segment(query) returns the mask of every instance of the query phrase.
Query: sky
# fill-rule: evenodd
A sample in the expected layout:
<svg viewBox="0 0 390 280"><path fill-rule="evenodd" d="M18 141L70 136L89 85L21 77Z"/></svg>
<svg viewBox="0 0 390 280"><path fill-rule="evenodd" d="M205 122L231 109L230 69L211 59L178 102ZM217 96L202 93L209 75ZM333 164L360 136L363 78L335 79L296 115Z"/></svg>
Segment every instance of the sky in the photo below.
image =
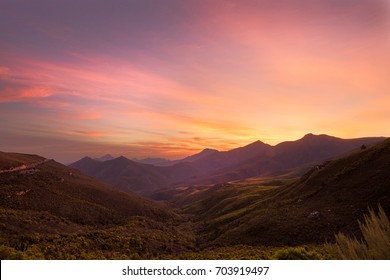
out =
<svg viewBox="0 0 390 280"><path fill-rule="evenodd" d="M0 0L0 150L37 154L63 162L71 162L86 155L97 156L109 153L115 156L124 155L130 158L160 157L176 159L196 153L205 148L227 150L259 140L273 145L286 140L297 140L307 133L324 134L345 138L390 136L390 0L273 0L209 0L205 1L189 0L118 0L114 1L92 0Z"/></svg>

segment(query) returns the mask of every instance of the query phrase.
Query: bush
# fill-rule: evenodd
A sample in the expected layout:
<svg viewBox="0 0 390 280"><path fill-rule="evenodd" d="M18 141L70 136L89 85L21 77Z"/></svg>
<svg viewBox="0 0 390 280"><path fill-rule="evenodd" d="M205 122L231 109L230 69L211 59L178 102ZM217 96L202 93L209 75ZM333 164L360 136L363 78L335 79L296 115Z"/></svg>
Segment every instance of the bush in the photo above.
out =
<svg viewBox="0 0 390 280"><path fill-rule="evenodd" d="M19 260L24 259L23 254L23 253L19 251L14 249L14 248L3 245L0 245L0 259L3 260Z"/></svg>
<svg viewBox="0 0 390 280"><path fill-rule="evenodd" d="M276 251L273 257L273 259L280 260L317 260L321 259L321 257L317 252L311 251L303 247L294 247L296 248L291 248L283 249Z"/></svg>
<svg viewBox="0 0 390 280"><path fill-rule="evenodd" d="M352 238L348 237L341 233L336 235L336 250L338 255L341 259L356 260L360 260L369 259L373 260L384 259L390 259L390 223L383 209L379 205L379 211L377 215L372 209L369 209L369 215L364 217L364 223L359 222L359 224L364 240L359 240L354 237Z"/></svg>

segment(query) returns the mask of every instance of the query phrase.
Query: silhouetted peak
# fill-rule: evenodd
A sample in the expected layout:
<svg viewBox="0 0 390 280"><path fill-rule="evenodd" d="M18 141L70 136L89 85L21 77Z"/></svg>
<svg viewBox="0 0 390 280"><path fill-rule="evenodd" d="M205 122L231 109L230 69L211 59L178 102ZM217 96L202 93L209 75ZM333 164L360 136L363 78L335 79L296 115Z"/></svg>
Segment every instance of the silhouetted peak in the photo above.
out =
<svg viewBox="0 0 390 280"><path fill-rule="evenodd" d="M127 158L123 156L118 156L120 157L115 158L112 160L111 161L119 162L123 162L132 161Z"/></svg>
<svg viewBox="0 0 390 280"><path fill-rule="evenodd" d="M200 159L205 158L215 153L219 152L218 150L207 148L205 148L205 149L198 153L187 157L181 160L183 162L192 162Z"/></svg>
<svg viewBox="0 0 390 280"><path fill-rule="evenodd" d="M88 156L86 156L82 158L78 161L96 161L94 159Z"/></svg>
<svg viewBox="0 0 390 280"><path fill-rule="evenodd" d="M94 164L99 162L88 156L86 156L77 161L73 163L69 164L69 166L76 167L82 165L94 165Z"/></svg>
<svg viewBox="0 0 390 280"><path fill-rule="evenodd" d="M336 138L325 134L321 134L317 135L315 134L309 133L305 135L301 140L305 140L308 141L316 139L327 139Z"/></svg>
<svg viewBox="0 0 390 280"><path fill-rule="evenodd" d="M96 159L94 160L103 161L101 162L111 160L115 158L111 155L109 154L107 154L98 158L94 158Z"/></svg>
<svg viewBox="0 0 390 280"><path fill-rule="evenodd" d="M312 134L314 133L309 133L305 135L304 135L303 139L306 138L312 138L316 136L317 135Z"/></svg>
<svg viewBox="0 0 390 280"><path fill-rule="evenodd" d="M256 141L249 144L244 147L261 147L266 146L268 145L259 140L256 140Z"/></svg>
<svg viewBox="0 0 390 280"><path fill-rule="evenodd" d="M215 149L206 148L202 150L199 154L207 154L217 152L219 151Z"/></svg>

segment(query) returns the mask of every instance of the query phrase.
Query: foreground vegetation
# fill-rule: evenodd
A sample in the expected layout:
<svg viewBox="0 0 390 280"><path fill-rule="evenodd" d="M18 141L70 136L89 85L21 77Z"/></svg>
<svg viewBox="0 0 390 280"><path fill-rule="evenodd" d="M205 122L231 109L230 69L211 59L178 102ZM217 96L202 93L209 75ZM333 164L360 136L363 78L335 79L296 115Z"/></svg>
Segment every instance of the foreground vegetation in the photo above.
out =
<svg viewBox="0 0 390 280"><path fill-rule="evenodd" d="M3 237L0 247L0 259L106 259L252 259L275 260L312 260L335 259L390 259L390 223L383 209L380 207L377 215L371 208L363 223L359 223L363 236L363 240L340 233L336 235L336 244L331 244L289 247L254 246L240 245L208 248L201 250L195 246L196 242L194 236L190 234L192 226L190 222L175 229L173 225L148 221L141 217L135 217L125 225L99 230L91 230L81 233L59 234L29 234L6 239Z"/></svg>
<svg viewBox="0 0 390 280"><path fill-rule="evenodd" d="M357 260L377 260L390 259L390 223L382 207L379 207L379 212L377 215L371 208L369 211L369 215L364 217L364 223L359 223L363 238L361 241L355 237L349 237L341 233L336 236L336 252L338 257L342 259Z"/></svg>
<svg viewBox="0 0 390 280"><path fill-rule="evenodd" d="M10 237L2 236L0 248L0 258L3 259L155 259L165 255L177 254L182 252L193 251L194 238L189 229L190 225L185 223L178 225L154 221L143 217L133 217L128 223L123 225L96 229L90 228L86 228L82 231L78 232L53 234L35 233L17 235Z"/></svg>

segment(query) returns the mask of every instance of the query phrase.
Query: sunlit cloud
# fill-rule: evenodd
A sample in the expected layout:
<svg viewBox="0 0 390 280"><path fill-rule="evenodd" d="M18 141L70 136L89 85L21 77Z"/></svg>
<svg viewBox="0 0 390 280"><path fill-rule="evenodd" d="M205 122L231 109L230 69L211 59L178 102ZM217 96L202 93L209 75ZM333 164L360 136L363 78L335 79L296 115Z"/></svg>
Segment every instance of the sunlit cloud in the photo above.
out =
<svg viewBox="0 0 390 280"><path fill-rule="evenodd" d="M83 131L73 130L69 131L61 130L57 130L57 132L69 135L84 135L93 137L106 136L110 134L106 132L96 131Z"/></svg>
<svg viewBox="0 0 390 280"><path fill-rule="evenodd" d="M9 73L9 68L8 68L4 66L0 66L0 75L5 75Z"/></svg>
<svg viewBox="0 0 390 280"><path fill-rule="evenodd" d="M334 1L321 0L279 1L184 1L169 0L157 9L152 5L123 1L114 6L108 2L97 0L99 4L92 6L80 2L77 9L65 0L51 6L38 2L39 9L28 9L28 2L22 9L19 3L8 4L7 13L0 11L0 16L5 23L0 26L0 119L4 135L38 139L50 146L50 141L61 143L61 149L55 149L58 156L67 159L89 153L96 155L100 152L123 154L134 157L153 156L180 157L199 151L206 147L225 150L248 144L258 139L273 144L286 140L296 139L309 132L330 134L347 138L390 134L389 127L390 117L387 111L390 106L388 74L390 70L390 28L389 3L380 0ZM23 141L5 142L4 137L0 141L0 146L26 151L27 145ZM91 19L85 21L86 11ZM93 144L91 148L85 147L88 142ZM43 151L35 144L33 149ZM113 11L107 16L107 8ZM72 10L72 16L64 12Z"/></svg>

